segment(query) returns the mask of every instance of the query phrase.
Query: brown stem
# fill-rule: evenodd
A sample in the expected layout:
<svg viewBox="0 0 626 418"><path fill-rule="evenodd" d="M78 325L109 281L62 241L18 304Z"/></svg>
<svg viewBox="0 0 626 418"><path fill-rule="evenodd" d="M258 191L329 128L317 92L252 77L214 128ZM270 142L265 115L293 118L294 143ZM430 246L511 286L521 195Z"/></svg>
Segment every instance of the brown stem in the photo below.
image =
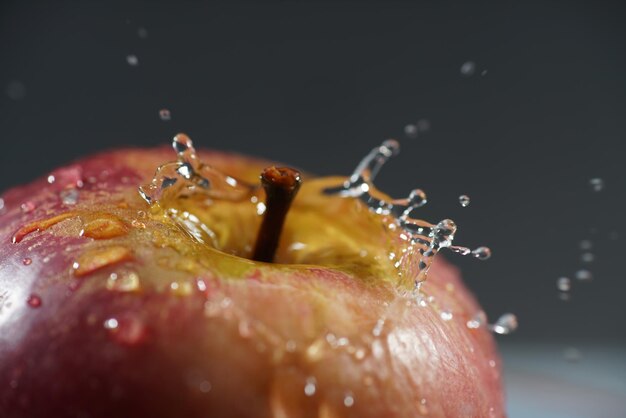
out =
<svg viewBox="0 0 626 418"><path fill-rule="evenodd" d="M260 177L266 196L266 208L263 219L257 238L253 255L253 261L272 262L277 248L285 219L291 204L300 187L302 181L300 174L297 170L285 167L278 167L272 166L263 170Z"/></svg>

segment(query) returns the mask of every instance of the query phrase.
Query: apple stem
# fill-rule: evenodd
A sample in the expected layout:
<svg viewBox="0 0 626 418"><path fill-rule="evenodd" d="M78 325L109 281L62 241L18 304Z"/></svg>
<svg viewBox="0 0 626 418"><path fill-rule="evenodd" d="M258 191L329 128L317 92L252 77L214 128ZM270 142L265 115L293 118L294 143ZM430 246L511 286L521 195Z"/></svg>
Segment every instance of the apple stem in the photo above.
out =
<svg viewBox="0 0 626 418"><path fill-rule="evenodd" d="M271 166L263 170L260 177L266 196L266 207L262 223L257 238L253 255L253 260L264 262L273 262L286 216L293 200L299 189L302 182L300 173L296 170L291 168Z"/></svg>

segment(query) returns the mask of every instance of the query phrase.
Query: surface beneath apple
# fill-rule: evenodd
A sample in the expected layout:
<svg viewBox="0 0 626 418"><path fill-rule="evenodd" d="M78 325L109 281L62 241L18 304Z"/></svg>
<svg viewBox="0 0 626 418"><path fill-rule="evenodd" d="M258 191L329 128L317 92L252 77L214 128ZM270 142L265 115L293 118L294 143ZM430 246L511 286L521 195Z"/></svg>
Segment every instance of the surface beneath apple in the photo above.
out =
<svg viewBox="0 0 626 418"><path fill-rule="evenodd" d="M138 185L150 183L156 167L172 159L171 149L121 149L96 155L55 171L51 176L4 193L5 208L0 221L0 417L324 417L505 417L499 359L492 336L484 324L474 320L482 311L460 280L458 271L438 256L419 292L413 291L411 278L397 273L412 273L416 257L394 257L402 249L398 236L360 201L325 195L320 191L345 179L304 177L304 183L289 212L273 264L249 260L264 210L262 189L254 189L242 199L221 199L200 194L169 198L150 207L137 192ZM205 151L199 157L215 169L251 185L257 185L259 174L269 163L241 156Z"/></svg>

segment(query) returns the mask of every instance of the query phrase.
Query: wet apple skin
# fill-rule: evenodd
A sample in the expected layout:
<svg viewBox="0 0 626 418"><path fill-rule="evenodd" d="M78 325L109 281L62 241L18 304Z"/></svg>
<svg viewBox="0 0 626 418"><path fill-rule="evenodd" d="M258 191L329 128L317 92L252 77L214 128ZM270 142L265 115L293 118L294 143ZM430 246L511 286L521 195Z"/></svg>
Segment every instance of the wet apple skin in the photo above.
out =
<svg viewBox="0 0 626 418"><path fill-rule="evenodd" d="M491 335L484 327L469 330L465 324L480 308L459 279L457 270L438 257L422 290L435 301L421 307L414 298L401 297L394 287L385 282L375 287L344 271L322 267L250 265L235 277L207 270L179 271L159 264L158 259L177 257L171 248L161 248L148 241L136 244L134 259L110 266L78 279L70 269L82 247L94 240L65 232L54 229L33 233L14 245L10 240L19 228L43 216L50 217L68 210L58 200L58 189L66 186L60 181L50 184L42 179L3 194L7 211L0 216L0 383L0 416L15 417L115 417L133 416L170 417L320 417L505 416L498 355ZM107 183L100 198L119 204L141 205L133 198L137 184L150 178L156 166L171 159L169 149L121 150L95 155L71 166L82 178L97 177L96 184ZM227 173L253 181L266 163L234 155L206 151L201 157ZM107 289L107 277L121 267L135 271L147 284L139 291L121 292ZM34 199L38 209L24 214L19 205ZM316 389L312 396L305 395L304 386L313 376ZM41 298L41 306L34 308L27 303L31 294ZM377 337L374 331L380 318L386 318ZM117 327L109 330L105 325L112 318L117 320ZM454 314L450 320L441 319L443 309ZM110 172L104 180L99 178L103 170ZM346 397L352 398L354 404L346 406ZM30 265L23 264L25 258L33 259Z"/></svg>

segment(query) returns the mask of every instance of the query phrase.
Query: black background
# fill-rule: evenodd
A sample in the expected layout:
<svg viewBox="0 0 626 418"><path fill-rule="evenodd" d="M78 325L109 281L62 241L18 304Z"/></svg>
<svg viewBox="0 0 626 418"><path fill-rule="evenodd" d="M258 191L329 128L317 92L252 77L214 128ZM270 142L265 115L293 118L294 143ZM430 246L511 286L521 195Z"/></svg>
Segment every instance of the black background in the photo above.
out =
<svg viewBox="0 0 626 418"><path fill-rule="evenodd" d="M403 152L383 170L377 185L399 198L418 186L427 191L430 202L422 214L432 222L449 216L460 224L456 244L491 246L495 254L487 263L450 255L492 319L509 310L519 315L520 329L507 340L568 342L624 340L626 336L625 212L626 174L623 143L626 139L626 9L621 3L556 1L437 2L119 2L58 1L43 3L1 0L0 11L0 190L28 181L78 157L97 150L128 145L166 144L177 131L187 132L198 145L274 158L319 174L347 174L368 150L389 136L402 140ZM593 283L574 283L569 303L559 300L555 281L582 268L580 240L592 239L595 261L586 266L595 274ZM404 126L421 119L429 120L431 128L414 139L404 135ZM459 69L465 61L476 62L476 72L468 78ZM594 193L588 180L603 177L606 188ZM469 194L471 206L460 208L458 195ZM159 120L158 110L170 109L171 121ZM126 56L135 54L139 65L129 66Z"/></svg>

